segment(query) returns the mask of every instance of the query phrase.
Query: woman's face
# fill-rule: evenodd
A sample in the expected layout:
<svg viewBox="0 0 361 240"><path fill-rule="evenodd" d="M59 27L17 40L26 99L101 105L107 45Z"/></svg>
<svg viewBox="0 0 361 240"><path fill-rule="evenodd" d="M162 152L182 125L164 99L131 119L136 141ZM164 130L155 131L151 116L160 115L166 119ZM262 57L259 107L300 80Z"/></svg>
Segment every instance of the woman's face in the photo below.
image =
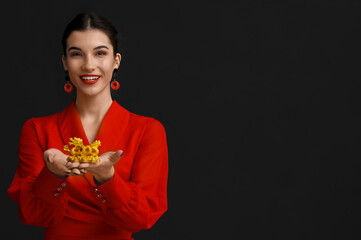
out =
<svg viewBox="0 0 361 240"><path fill-rule="evenodd" d="M118 68L121 58L119 53L114 56L114 51L109 38L104 32L96 29L91 29L84 31L73 31L68 38L67 41L66 58L64 55L62 59L65 70L67 70L71 81L76 88L78 92L89 96L93 96L107 91L109 94L110 81L111 81L114 69Z"/></svg>

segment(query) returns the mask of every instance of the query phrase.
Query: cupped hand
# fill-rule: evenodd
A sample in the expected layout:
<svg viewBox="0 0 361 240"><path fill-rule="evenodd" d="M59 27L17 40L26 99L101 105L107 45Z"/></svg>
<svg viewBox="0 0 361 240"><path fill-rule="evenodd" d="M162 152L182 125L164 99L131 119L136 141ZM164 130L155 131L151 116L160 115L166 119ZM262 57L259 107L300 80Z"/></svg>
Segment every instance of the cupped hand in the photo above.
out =
<svg viewBox="0 0 361 240"><path fill-rule="evenodd" d="M68 176L67 172L70 170L66 167L67 159L68 155L65 154L59 150L54 148L50 148L44 152L44 158L46 165L50 172L51 172L55 175L60 178L64 178Z"/></svg>
<svg viewBox="0 0 361 240"><path fill-rule="evenodd" d="M68 164L67 158L70 157L59 150L54 148L50 148L44 152L44 158L47 168L56 176L60 178L65 178L71 175L75 176L80 175L86 173L86 171L85 170L80 168L79 164L75 167L70 168L68 167L69 163Z"/></svg>
<svg viewBox="0 0 361 240"><path fill-rule="evenodd" d="M107 152L98 157L101 159L98 163L82 163L80 164L80 168L84 169L93 175L94 177L95 182L99 185L100 185L110 180L114 175L114 164L119 161L119 160L123 154L123 150L119 150L115 151Z"/></svg>

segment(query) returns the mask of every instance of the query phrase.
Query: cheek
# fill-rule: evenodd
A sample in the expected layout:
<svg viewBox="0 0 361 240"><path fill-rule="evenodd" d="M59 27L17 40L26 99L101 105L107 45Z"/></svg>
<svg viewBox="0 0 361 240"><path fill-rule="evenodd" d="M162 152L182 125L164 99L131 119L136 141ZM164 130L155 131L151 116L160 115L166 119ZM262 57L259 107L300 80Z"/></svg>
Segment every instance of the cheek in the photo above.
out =
<svg viewBox="0 0 361 240"><path fill-rule="evenodd" d="M103 68L104 74L108 75L112 75L115 67L113 62L109 62L105 64L104 63Z"/></svg>
<svg viewBox="0 0 361 240"><path fill-rule="evenodd" d="M81 66L81 65L80 61L76 61L72 60L74 61L69 61L67 65L68 66L68 70L69 72L73 72L78 71Z"/></svg>

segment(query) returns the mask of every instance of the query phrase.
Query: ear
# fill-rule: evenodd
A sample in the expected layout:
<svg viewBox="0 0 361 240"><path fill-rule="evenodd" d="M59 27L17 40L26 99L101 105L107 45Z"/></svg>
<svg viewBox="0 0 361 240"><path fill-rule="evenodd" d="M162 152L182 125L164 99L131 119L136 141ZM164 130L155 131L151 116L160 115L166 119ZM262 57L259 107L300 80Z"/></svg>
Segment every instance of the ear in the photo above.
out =
<svg viewBox="0 0 361 240"><path fill-rule="evenodd" d="M121 57L120 53L116 53L115 58L115 66L113 67L118 68L119 68L120 63L121 61Z"/></svg>
<svg viewBox="0 0 361 240"><path fill-rule="evenodd" d="M62 56L62 61L64 69L66 72L68 70L66 60L66 58L63 54Z"/></svg>

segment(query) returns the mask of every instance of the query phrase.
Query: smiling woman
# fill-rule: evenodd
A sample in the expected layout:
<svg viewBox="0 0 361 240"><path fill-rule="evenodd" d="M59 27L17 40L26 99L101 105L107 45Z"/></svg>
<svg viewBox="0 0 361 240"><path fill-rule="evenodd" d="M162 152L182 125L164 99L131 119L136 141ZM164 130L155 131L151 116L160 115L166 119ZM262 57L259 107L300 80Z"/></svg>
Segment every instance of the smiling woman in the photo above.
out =
<svg viewBox="0 0 361 240"><path fill-rule="evenodd" d="M65 29L62 40L64 51L62 59L64 68L68 75L66 79L76 87L76 100L61 112L54 115L30 119L24 125L21 133L19 145L19 155L20 159L16 173L8 192L10 196L19 206L20 217L23 223L45 227L45 239L55 240L64 239L90 240L101 239L110 240L130 239L133 232L150 228L167 209L167 183L168 163L166 135L162 124L155 119L134 114L120 106L111 96L111 87L116 90L119 85L113 79L121 60L121 56L117 51L117 31L107 19L95 13L77 15ZM99 162L82 162L80 157L70 157L67 153L79 154L88 150L89 154L94 154L90 149L96 145L99 149ZM80 145L72 148L67 145L70 140L74 146L75 139ZM66 92L72 88L65 87Z"/></svg>
<svg viewBox="0 0 361 240"><path fill-rule="evenodd" d="M63 60L64 68L68 72L70 79L75 87L77 88L77 96L82 95L81 99L86 99L90 96L96 95L101 98L110 99L110 92L109 85L115 70L118 68L122 56L118 53L113 54L114 50L108 36L103 31L96 29L90 29L85 31L74 31L68 36L66 47L66 55L63 55L62 62Z"/></svg>

